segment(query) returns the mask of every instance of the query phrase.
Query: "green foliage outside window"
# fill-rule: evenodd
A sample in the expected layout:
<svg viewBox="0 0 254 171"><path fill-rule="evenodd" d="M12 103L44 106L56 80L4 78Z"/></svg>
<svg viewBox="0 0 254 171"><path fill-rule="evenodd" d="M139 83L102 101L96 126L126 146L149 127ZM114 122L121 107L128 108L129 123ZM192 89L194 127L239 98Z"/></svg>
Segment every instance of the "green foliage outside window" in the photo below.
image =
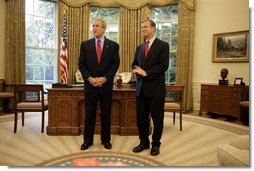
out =
<svg viewBox="0 0 254 171"><path fill-rule="evenodd" d="M57 61L56 32L56 2L50 1L30 0L26 0L26 61L26 83L31 83L44 84L45 87L50 87L52 83L56 82Z"/></svg>
<svg viewBox="0 0 254 171"><path fill-rule="evenodd" d="M166 84L175 84L176 74L176 62L177 44L177 40L178 20L178 8L177 4L172 6L162 7L156 7L152 9L152 19L155 21L157 30L156 31L156 36L162 40L168 42L170 46L170 51L169 68L166 73Z"/></svg>
<svg viewBox="0 0 254 171"><path fill-rule="evenodd" d="M57 73L57 62L56 31L56 2L50 1L30 0L26 0L26 83L39 83L44 84L45 87L50 87L52 83L56 83ZM176 63L177 41L178 17L178 8L177 4L172 6L162 7L156 7L152 9L152 19L156 22L157 28L156 36L170 44L170 59L169 68L166 74L166 84L175 84ZM105 35L108 38L118 42L119 12L119 8L108 8L90 7L90 38L93 37L92 30L92 23L94 19L101 18L105 20L107 24L107 29Z"/></svg>

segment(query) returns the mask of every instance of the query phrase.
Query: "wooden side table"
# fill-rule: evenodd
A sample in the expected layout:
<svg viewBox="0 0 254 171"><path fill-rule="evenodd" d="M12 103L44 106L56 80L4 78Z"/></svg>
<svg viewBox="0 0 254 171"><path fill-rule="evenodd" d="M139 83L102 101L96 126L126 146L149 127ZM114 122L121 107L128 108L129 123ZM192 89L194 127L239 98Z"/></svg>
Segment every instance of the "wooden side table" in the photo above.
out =
<svg viewBox="0 0 254 171"><path fill-rule="evenodd" d="M244 86L225 85L207 84L202 84L201 87L201 99L200 110L199 115L201 116L203 112L209 112L219 114L229 115L234 116L240 119L240 102L243 101L248 100L249 94L249 88L248 86L242 87Z"/></svg>

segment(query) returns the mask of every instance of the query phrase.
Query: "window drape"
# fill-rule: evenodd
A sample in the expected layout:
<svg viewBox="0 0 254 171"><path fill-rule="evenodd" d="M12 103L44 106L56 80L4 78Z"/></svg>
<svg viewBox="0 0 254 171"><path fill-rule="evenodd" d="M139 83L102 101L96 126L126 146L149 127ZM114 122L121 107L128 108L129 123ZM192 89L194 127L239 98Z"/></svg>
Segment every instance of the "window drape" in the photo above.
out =
<svg viewBox="0 0 254 171"><path fill-rule="evenodd" d="M183 99L183 107L184 113L188 113L187 112L192 110L193 108L193 95L192 91L193 69L194 42L195 22L195 12L196 0L179 0L178 7L178 33L177 48L176 71L176 84L183 85L185 85L185 89Z"/></svg>
<svg viewBox="0 0 254 171"><path fill-rule="evenodd" d="M78 68L77 64L79 55L80 42L89 38L89 20L90 12L89 7L91 4L103 7L118 6L120 10L119 31L120 56L121 60L119 71L124 72L132 71L130 67L136 47L139 44L143 41L140 32L140 22L148 16L151 11L150 6L161 6L178 3L178 13L179 17L178 22L178 46L177 55L176 78L176 83L185 85L184 100L183 107L185 113L193 108L192 89L192 80L194 39L195 21L195 14L196 0L132 0L104 0L59 0L58 3L59 7L58 32L58 42L60 42L62 21L64 13L67 18L67 34L68 56L68 62L69 82L75 82L75 74ZM7 83L25 83L25 1L21 0L9 0L4 3L6 3L6 9L5 28L6 32L5 36L5 78ZM58 69L58 79L60 82L60 69Z"/></svg>
<svg viewBox="0 0 254 171"><path fill-rule="evenodd" d="M58 40L60 43L61 37L61 32L64 13L66 15L67 25L67 40L68 72L69 75L68 82L75 82L75 74L78 68L78 61L80 50L80 45L82 41L88 39L89 37L89 19L90 15L89 4L85 4L85 5L78 8L70 6L69 6L62 1L59 1L59 10L58 31ZM58 69L58 81L61 82L61 71L59 66ZM60 51L58 51L58 56L60 56ZM60 59L58 59L58 64L60 64ZM60 44L59 47L60 49Z"/></svg>
<svg viewBox="0 0 254 171"><path fill-rule="evenodd" d="M128 9L122 6L120 6L120 12L119 33L120 55L120 63L119 72L130 72L131 70L131 63L132 65L134 55L137 45L141 44L144 41L142 36L141 35L141 21L148 17L148 7L147 5L139 9L134 10Z"/></svg>
<svg viewBox="0 0 254 171"><path fill-rule="evenodd" d="M5 82L8 84L21 83L25 83L25 1L21 0L7 0L9 1L5 1Z"/></svg>
<svg viewBox="0 0 254 171"><path fill-rule="evenodd" d="M63 2L69 6L76 7L80 7L88 3L98 6L104 7L121 6L127 9L132 10L136 10L141 8L144 6L149 4L150 5L162 6L170 4L177 3L177 0L62 0ZM191 2L193 0L187 0L187 1L191 1L185 4L191 5Z"/></svg>

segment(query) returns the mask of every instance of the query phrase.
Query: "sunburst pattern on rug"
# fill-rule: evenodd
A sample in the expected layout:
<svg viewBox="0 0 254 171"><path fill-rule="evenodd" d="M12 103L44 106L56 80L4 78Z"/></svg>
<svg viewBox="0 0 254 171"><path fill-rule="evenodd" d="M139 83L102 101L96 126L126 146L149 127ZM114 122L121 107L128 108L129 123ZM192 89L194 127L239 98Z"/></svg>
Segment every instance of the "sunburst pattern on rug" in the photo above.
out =
<svg viewBox="0 0 254 171"><path fill-rule="evenodd" d="M228 143L239 134L248 134L248 127L234 124L223 121L218 122L213 119L209 119L198 117L188 117L184 114L183 121L183 131L179 131L179 121L176 119L176 125L173 125L171 115L166 114L165 116L163 133L161 141L162 142L159 155L154 157L150 155L150 149L143 151L137 155L155 160L168 166L218 166L217 151L217 145ZM29 112L25 120L25 126L21 127L21 123L20 119L19 122L16 135L13 132L13 121L0 122L0 165L5 166L32 166L45 161L62 156L81 152L80 146L83 142L83 136L48 136L45 132L44 134L40 133L41 125L41 119L40 115L29 116ZM112 150L108 150L104 148L100 141L100 135L94 135L94 144L85 152L116 152L132 154L132 150L139 142L138 136L127 136L111 135ZM235 130L235 132L231 132L227 130ZM44 124L47 125L47 119ZM226 130L223 127L229 128Z"/></svg>
<svg viewBox="0 0 254 171"><path fill-rule="evenodd" d="M113 152L109 151L111 152L84 152L66 155L48 160L38 164L37 166L132 166L136 167L141 166L165 166L164 164L152 159L142 156L134 154L129 153Z"/></svg>

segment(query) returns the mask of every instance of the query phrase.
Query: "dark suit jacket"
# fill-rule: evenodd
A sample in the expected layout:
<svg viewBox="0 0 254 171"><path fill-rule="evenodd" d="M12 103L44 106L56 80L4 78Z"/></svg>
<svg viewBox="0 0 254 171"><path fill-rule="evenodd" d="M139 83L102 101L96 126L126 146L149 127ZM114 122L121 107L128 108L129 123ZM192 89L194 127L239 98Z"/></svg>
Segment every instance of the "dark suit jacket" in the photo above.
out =
<svg viewBox="0 0 254 171"><path fill-rule="evenodd" d="M134 70L135 66L140 66L142 69L146 71L147 75L147 77L143 77L137 74L136 91L136 96L140 95L141 88L144 95L148 97L164 97L165 95L165 72L167 71L169 64L169 44L157 38L156 38L153 43L149 50L145 61L144 58L144 43L137 47L136 50L134 57L134 60L132 64L132 70L133 68Z"/></svg>
<svg viewBox="0 0 254 171"><path fill-rule="evenodd" d="M91 88L92 85L91 85L87 79L91 76L94 77L101 77L105 76L107 80L107 81L103 86L104 89L112 88L114 77L118 69L120 63L119 54L119 44L106 38L105 39L103 47L101 59L100 64L98 64L96 52L95 42L95 38L94 38L81 42L79 61L78 62L79 69L82 75L86 85Z"/></svg>

